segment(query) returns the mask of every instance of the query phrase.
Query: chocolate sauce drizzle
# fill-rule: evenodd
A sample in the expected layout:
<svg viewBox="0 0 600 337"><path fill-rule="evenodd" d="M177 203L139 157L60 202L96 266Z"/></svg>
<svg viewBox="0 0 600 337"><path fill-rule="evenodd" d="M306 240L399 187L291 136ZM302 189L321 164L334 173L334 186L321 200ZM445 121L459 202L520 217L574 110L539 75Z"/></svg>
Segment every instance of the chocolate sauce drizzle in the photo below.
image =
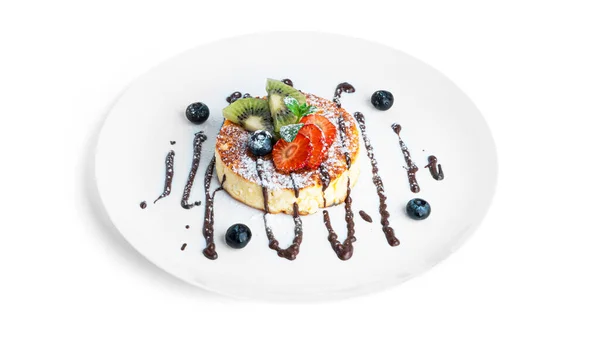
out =
<svg viewBox="0 0 600 337"><path fill-rule="evenodd" d="M341 102L340 100L342 92L349 93L353 93L355 92L355 88L350 84L346 82L345 82L338 84L335 90L333 101L337 106L337 107L341 107Z"/></svg>
<svg viewBox="0 0 600 337"><path fill-rule="evenodd" d="M201 131L196 133L193 141L193 158L191 167L186 185L185 184L183 195L181 201L181 206L185 209L189 209L201 205L201 201L197 201L193 203L188 203L188 202L195 178L199 165L201 157L202 143L207 140L206 135Z"/></svg>
<svg viewBox="0 0 600 337"><path fill-rule="evenodd" d="M292 87L294 86L292 80L291 80L288 78L281 80L282 83L283 81L283 83Z"/></svg>
<svg viewBox="0 0 600 337"><path fill-rule="evenodd" d="M233 103L239 99L242 98L242 93L238 91L234 92L226 98L226 100L229 104Z"/></svg>
<svg viewBox="0 0 600 337"><path fill-rule="evenodd" d="M425 166L425 168L429 168L430 173L432 177L436 180L440 181L444 179L444 172L443 172L441 164L437 164L437 158L432 155L428 157L428 165Z"/></svg>
<svg viewBox="0 0 600 337"><path fill-rule="evenodd" d="M292 173L291 172L290 176L292 183L292 184L294 191L295 197L298 198L299 196L299 189L295 181Z"/></svg>
<svg viewBox="0 0 600 337"><path fill-rule="evenodd" d="M329 187L330 183L330 176L326 166L325 166L323 162L319 167L319 174L322 186L323 207L323 208L327 207L327 201L325 195L325 190Z"/></svg>
<svg viewBox="0 0 600 337"><path fill-rule="evenodd" d="M381 218L382 231L383 231L390 246L396 246L400 244L399 240L395 237L394 230L389 225L389 220L390 214L387 210L386 197L382 180L379 174L379 170L374 155L372 146L366 130L364 115L360 112L355 112L354 115L359 124L366 150L372 166L372 180L376 188L379 199L379 211Z"/></svg>
<svg viewBox="0 0 600 337"><path fill-rule="evenodd" d="M175 153L172 149L167 155L165 161L166 168L166 172L165 183L163 193L153 202L155 203L161 199L166 197L170 195L171 191L171 187L174 173L174 159Z"/></svg>
<svg viewBox="0 0 600 337"><path fill-rule="evenodd" d="M181 251L184 251L187 246L187 243L183 243L183 245L181 247Z"/></svg>
<svg viewBox="0 0 600 337"><path fill-rule="evenodd" d="M295 201L293 207L293 218L295 226L294 231L295 235L292 244L288 248L284 249L279 247L279 243L276 239L270 227L265 224L266 233L269 240L269 248L276 251L279 257L285 258L289 260L295 260L299 252L300 246L302 242L303 237L302 226L302 221L299 215L298 209L298 205ZM263 218L266 220L266 217Z"/></svg>
<svg viewBox="0 0 600 337"><path fill-rule="evenodd" d="M176 143L176 141L170 141L171 146L172 145L175 145Z"/></svg>
<svg viewBox="0 0 600 337"><path fill-rule="evenodd" d="M345 218L347 226L347 236L343 243L340 242L336 233L333 229L330 220L328 210L323 210L324 223L329 233L328 238L332 248L340 260L347 260L351 258L353 254L353 244L356 240L354 226L355 228L354 217L352 210L352 201L351 194L350 179L347 180L347 193L345 201Z"/></svg>
<svg viewBox="0 0 600 337"><path fill-rule="evenodd" d="M418 167L413 162L409 151L407 146L403 141L400 135L401 127L399 124L395 123L392 126L393 131L397 134L399 142L407 167L406 167L410 188L413 193L417 193L421 190L416 179L416 172L418 171Z"/></svg>
<svg viewBox="0 0 600 337"><path fill-rule="evenodd" d="M372 219L371 216L364 211L360 209L359 214L363 220L369 223L372 223Z"/></svg>
<svg viewBox="0 0 600 337"><path fill-rule="evenodd" d="M214 197L217 192L223 190L223 185L226 180L226 176L224 174L222 181L221 186L211 193L210 192L210 188L215 166L215 157L214 155L205 173L204 185L205 191L205 211L203 229L203 235L206 241L206 247L203 251L203 254L209 259L214 260L218 258L218 256L214 240Z"/></svg>
<svg viewBox="0 0 600 337"><path fill-rule="evenodd" d="M344 151L345 160L348 168L348 170L351 166L351 158L347 148L346 139L346 130L344 118L341 114L338 118L338 126L340 138Z"/></svg>
<svg viewBox="0 0 600 337"><path fill-rule="evenodd" d="M295 235L292 243L288 248L284 249L281 248L273 233L271 228L268 226L266 217L269 211L268 202L268 189L262 184L263 174L263 159L259 158L256 163L256 167L259 178L261 180L264 211L263 218L265 229L269 243L269 248L276 251L279 257L285 258L289 260L295 260L298 255L303 236L302 227L302 221L299 215L298 209L298 205L295 201L293 207L293 218L295 226L294 229Z"/></svg>
<svg viewBox="0 0 600 337"><path fill-rule="evenodd" d="M140 208L143 209L144 209L148 206L147 205L146 201L142 201L140 204Z"/></svg>

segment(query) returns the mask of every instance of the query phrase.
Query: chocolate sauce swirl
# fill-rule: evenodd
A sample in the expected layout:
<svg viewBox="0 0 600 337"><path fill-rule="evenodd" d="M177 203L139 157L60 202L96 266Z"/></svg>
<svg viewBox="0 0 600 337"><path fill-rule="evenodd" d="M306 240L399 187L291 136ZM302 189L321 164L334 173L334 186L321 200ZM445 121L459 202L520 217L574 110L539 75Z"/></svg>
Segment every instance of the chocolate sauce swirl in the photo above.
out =
<svg viewBox="0 0 600 337"><path fill-rule="evenodd" d="M382 180L379 174L379 170L374 155L372 146L366 130L365 120L364 115L360 112L355 112L354 115L359 124L366 150L372 166L372 180L376 188L379 199L379 211L381 218L382 231L383 231L390 246L396 246L400 244L399 240L395 236L393 228L389 226L389 220L390 214L387 210L386 197Z"/></svg>
<svg viewBox="0 0 600 337"><path fill-rule="evenodd" d="M187 182L185 186L181 202L181 206L185 209L189 209L201 205L200 200L190 204L188 202L198 168L200 163L202 147L202 143L207 140L206 135L201 131L196 133L193 141L193 156L192 165L189 174Z"/></svg>
<svg viewBox="0 0 600 337"><path fill-rule="evenodd" d="M350 84L346 82L345 82L338 84L335 90L333 101L338 107L341 107L341 102L340 100L342 92L349 93L353 93L355 92L355 88Z"/></svg>
<svg viewBox="0 0 600 337"><path fill-rule="evenodd" d="M174 173L174 159L175 153L172 149L167 155L165 161L166 168L165 179L164 189L163 192L154 202L155 203L161 199L166 197L170 195L171 191L172 182Z"/></svg>
<svg viewBox="0 0 600 337"><path fill-rule="evenodd" d="M216 158L214 155L205 172L204 184L205 194L205 208L203 230L203 235L206 241L206 247L203 251L204 256L212 260L218 259L218 256L214 240L214 197L217 192L223 190L223 185L226 180L226 176L224 174L221 185L211 195L210 190L211 183L214 172Z"/></svg>
<svg viewBox="0 0 600 337"><path fill-rule="evenodd" d="M347 236L343 243L340 242L336 233L332 227L331 224L328 211L326 210L323 211L324 223L329 233L328 238L332 248L340 260L347 260L351 258L353 254L353 244L356 240L354 226L355 228L354 217L352 210L352 201L351 194L350 179L347 180L347 193L345 201L345 218L347 226Z"/></svg>
<svg viewBox="0 0 600 337"><path fill-rule="evenodd" d="M429 168L429 171L432 177L436 180L440 181L444 179L444 172L443 172L441 164L438 164L438 159L434 156L432 155L428 157L428 165L425 166L425 168Z"/></svg>
<svg viewBox="0 0 600 337"><path fill-rule="evenodd" d="M226 100L229 104L233 103L239 99L242 98L242 93L238 91L234 92L227 97Z"/></svg>
<svg viewBox="0 0 600 337"><path fill-rule="evenodd" d="M294 86L292 80L291 80L288 78L282 80L283 83L292 87Z"/></svg>
<svg viewBox="0 0 600 337"><path fill-rule="evenodd" d="M410 188L413 193L417 193L421 190L416 179L416 172L418 171L418 167L413 162L409 151L407 146L403 141L400 135L401 127L399 124L395 123L392 126L393 131L397 134L399 142L407 167L406 167Z"/></svg>

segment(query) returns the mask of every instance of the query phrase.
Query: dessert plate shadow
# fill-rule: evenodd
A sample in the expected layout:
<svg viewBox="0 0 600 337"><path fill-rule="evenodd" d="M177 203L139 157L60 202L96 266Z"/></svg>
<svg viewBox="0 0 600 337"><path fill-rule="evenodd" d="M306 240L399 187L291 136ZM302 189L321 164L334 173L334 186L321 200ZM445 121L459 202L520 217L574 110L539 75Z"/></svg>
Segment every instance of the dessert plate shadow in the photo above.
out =
<svg viewBox="0 0 600 337"><path fill-rule="evenodd" d="M491 133L481 114L469 98L440 72L403 52L375 43L343 36L310 32L275 32L235 37L192 49L161 64L136 80L121 96L111 110L99 135L95 159L95 177L101 201L114 225L128 242L147 259L174 276L191 284L228 296L266 300L295 300L304 301L337 299L379 291L398 284L427 270L457 250L481 223L491 203L497 181L497 156ZM297 89L331 99L339 82L350 82L357 92L341 96L342 105L349 113L362 112L385 190L391 225L401 243L395 247L389 246L380 225L379 199L372 181L371 164L361 138L360 177L352 192L356 237L353 257L342 262L331 249L321 211L303 218L304 237L297 260L291 261L281 258L269 248L261 211L248 207L222 192L216 194L214 203L215 241L219 259L209 260L201 252L206 246L202 231L204 215L204 173L214 153L215 139L223 120L221 110L228 104L224 99L235 91L263 97L266 78L292 79ZM206 134L197 175L189 201L201 201L203 205L190 209L181 208L180 202L192 163L194 134L200 130ZM227 228L236 223L245 223L252 231L252 240L244 249L236 250L228 247L223 239ZM402 138L419 170L416 175L421 191L413 194L408 182L404 158L392 123L402 125ZM286 215L268 215L269 223L282 246L290 245L294 235L293 219ZM411 220L405 213L406 203L413 198L423 198L431 204L432 214L424 221ZM208 121L200 125L190 124L184 113L188 104L198 101L206 103L211 113ZM371 94L380 88L392 92L396 99L389 111L377 111L370 103ZM341 240L345 239L344 204L328 208L332 225ZM171 195L153 203L164 190L165 156L174 150ZM444 180L434 180L426 167L429 155L435 155L443 167ZM306 41L310 46L308 53L278 53L273 51L289 49L289 41ZM369 214L374 222L368 223L358 215L361 210ZM219 185L213 176L212 189ZM147 207L139 207L144 200Z"/></svg>

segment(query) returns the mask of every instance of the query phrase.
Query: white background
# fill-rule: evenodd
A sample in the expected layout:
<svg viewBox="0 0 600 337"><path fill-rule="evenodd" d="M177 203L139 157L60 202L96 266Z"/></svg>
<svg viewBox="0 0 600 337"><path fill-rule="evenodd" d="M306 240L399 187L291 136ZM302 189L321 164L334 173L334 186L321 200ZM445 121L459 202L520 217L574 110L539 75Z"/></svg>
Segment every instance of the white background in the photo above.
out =
<svg viewBox="0 0 600 337"><path fill-rule="evenodd" d="M97 1L0 1L0 132L2 188L0 212L0 336L210 336L334 334L352 336L390 335L423 336L598 336L600 332L600 222L598 212L600 81L600 14L596 1L393 1L298 1ZM336 32L382 42L402 50L434 66L455 81L473 100L489 122L498 146L500 175L496 198L484 224L458 252L426 274L392 290L346 301L312 304L245 303L221 298L180 282L146 262L96 213L86 197L85 152L92 148L89 142L111 103L130 81L169 57L197 45L230 36L258 31L290 29Z"/></svg>

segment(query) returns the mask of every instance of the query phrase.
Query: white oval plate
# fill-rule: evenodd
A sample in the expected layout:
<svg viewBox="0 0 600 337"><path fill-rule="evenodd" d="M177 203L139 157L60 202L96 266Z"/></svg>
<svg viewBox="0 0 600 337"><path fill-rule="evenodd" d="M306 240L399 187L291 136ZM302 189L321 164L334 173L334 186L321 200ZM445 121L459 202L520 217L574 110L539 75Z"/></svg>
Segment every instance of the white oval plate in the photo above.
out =
<svg viewBox="0 0 600 337"><path fill-rule="evenodd" d="M102 201L113 223L127 240L144 256L161 268L184 281L220 293L236 297L278 300L320 300L351 296L380 290L398 284L428 269L455 251L481 222L491 202L497 178L497 161L494 143L484 119L469 98L441 73L408 55L385 46L353 38L319 33L278 32L237 37L202 46L184 53L158 66L134 82L120 98L108 116L99 138L95 163L97 184ZM354 256L348 261L340 261L330 247L321 212L303 218L305 238L296 261L282 259L269 249L260 211L245 206L222 192L215 199L215 234L219 259L212 261L202 256L205 241L202 235L203 206L187 210L180 207L180 200L192 161L192 140L196 131L204 129L209 139L204 144L201 162L191 199L204 201L204 172L214 152L215 138L222 120L221 109L227 105L224 97L236 90L262 96L267 77L292 79L296 88L331 99L338 83L345 81L355 85L356 93L342 95L342 104L350 112L363 111L385 188L392 226L401 242L397 247L389 247L379 224L378 199L371 178L371 167L361 138L361 176L352 194L356 225ZM417 176L422 191L416 195L410 191L398 140L390 126L395 121L403 126L402 136L419 168ZM247 247L241 250L230 249L224 242L224 234L229 225L241 222L252 228L253 238ZM432 215L424 221L409 220L404 211L406 203L416 197L427 199L432 206ZM171 148L176 151L172 194L154 205L153 200L162 192L165 172L164 157ZM186 105L201 100L212 109L209 121L199 126L189 124L184 115ZM269 221L282 246L290 244L293 237L293 223L290 216L270 216ZM370 104L370 94L379 89L387 89L395 95L395 105L386 112L377 111ZM433 180L425 166L430 154L437 155L447 177L442 181ZM342 240L346 235L343 204L330 209L333 225ZM357 215L363 209L375 220L368 224ZM139 205L144 200L149 204L143 211ZM214 177L213 189L219 184Z"/></svg>

